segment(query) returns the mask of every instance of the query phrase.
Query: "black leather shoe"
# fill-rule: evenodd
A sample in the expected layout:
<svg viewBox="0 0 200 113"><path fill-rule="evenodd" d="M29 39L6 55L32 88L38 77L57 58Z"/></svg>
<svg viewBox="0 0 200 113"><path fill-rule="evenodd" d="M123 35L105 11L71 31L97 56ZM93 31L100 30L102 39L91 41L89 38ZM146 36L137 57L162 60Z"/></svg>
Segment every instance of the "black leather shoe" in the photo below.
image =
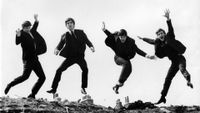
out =
<svg viewBox="0 0 200 113"><path fill-rule="evenodd" d="M193 84L190 82L188 82L187 85L188 87L193 88Z"/></svg>
<svg viewBox="0 0 200 113"><path fill-rule="evenodd" d="M27 97L31 99L35 99L35 95L31 94Z"/></svg>
<svg viewBox="0 0 200 113"><path fill-rule="evenodd" d="M50 90L48 90L47 93L50 93L55 94L56 92L56 90L52 89Z"/></svg>
<svg viewBox="0 0 200 113"><path fill-rule="evenodd" d="M161 97L159 101L156 103L155 104L167 103L166 102L166 101L165 97Z"/></svg>
<svg viewBox="0 0 200 113"><path fill-rule="evenodd" d="M81 93L86 95L87 93L85 89L86 88L81 88Z"/></svg>
<svg viewBox="0 0 200 113"><path fill-rule="evenodd" d="M9 83L4 91L4 92L6 95L9 91L11 87L11 85Z"/></svg>
<svg viewBox="0 0 200 113"><path fill-rule="evenodd" d="M118 88L119 90L119 85L115 85L113 88L113 89L117 95L118 93L119 95Z"/></svg>

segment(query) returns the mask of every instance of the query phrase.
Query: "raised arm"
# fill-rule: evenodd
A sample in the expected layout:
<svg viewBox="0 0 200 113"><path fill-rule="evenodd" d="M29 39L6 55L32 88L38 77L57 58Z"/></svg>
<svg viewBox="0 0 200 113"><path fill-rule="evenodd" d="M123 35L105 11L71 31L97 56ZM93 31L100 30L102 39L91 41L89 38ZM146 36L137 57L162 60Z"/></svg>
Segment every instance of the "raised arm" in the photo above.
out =
<svg viewBox="0 0 200 113"><path fill-rule="evenodd" d="M33 25L32 30L36 31L39 23L38 18L38 14L34 14L34 20L35 20Z"/></svg>
<svg viewBox="0 0 200 113"><path fill-rule="evenodd" d="M18 29L16 31L16 40L15 41L16 45L20 44L22 42L21 31L22 30Z"/></svg>
<svg viewBox="0 0 200 113"><path fill-rule="evenodd" d="M112 34L110 31L105 28L105 22L102 22L102 30L107 36L111 36Z"/></svg>
<svg viewBox="0 0 200 113"><path fill-rule="evenodd" d="M107 36L107 38L105 40L105 44L110 47L114 50L114 48L113 48L115 44L115 38L114 34L113 34L108 30L105 28L105 22L102 22L102 30Z"/></svg>
<svg viewBox="0 0 200 113"><path fill-rule="evenodd" d="M170 17L170 12L168 8L164 13L166 13L162 16L166 17L167 21L168 31L169 36L170 34L170 38L175 38L174 30L172 25Z"/></svg>

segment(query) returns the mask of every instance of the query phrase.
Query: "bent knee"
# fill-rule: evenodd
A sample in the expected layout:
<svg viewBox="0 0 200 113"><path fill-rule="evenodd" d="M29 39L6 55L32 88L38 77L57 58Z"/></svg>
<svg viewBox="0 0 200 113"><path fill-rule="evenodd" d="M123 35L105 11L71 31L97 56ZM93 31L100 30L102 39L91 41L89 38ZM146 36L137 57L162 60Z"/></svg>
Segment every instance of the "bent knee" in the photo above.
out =
<svg viewBox="0 0 200 113"><path fill-rule="evenodd" d="M18 78L26 80L29 78L30 74L28 75L27 73L26 75L22 75L19 77Z"/></svg>
<svg viewBox="0 0 200 113"><path fill-rule="evenodd" d="M183 74L187 72L185 67L181 66L180 65L179 69L181 72Z"/></svg>
<svg viewBox="0 0 200 113"><path fill-rule="evenodd" d="M56 71L56 73L63 73L61 72L65 71L60 68L59 67Z"/></svg>

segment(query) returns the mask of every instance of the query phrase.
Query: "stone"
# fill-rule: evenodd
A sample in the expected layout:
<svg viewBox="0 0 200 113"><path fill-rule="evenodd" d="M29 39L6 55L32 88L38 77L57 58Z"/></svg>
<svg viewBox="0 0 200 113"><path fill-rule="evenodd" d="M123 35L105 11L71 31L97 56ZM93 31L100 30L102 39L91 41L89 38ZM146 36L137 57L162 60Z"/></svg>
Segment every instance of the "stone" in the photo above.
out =
<svg viewBox="0 0 200 113"><path fill-rule="evenodd" d="M122 105L122 103L119 98L118 100L117 98L116 102L116 106L114 108L115 110L119 110L124 108Z"/></svg>
<svg viewBox="0 0 200 113"><path fill-rule="evenodd" d="M86 95L82 97L81 103L92 104L94 104L94 102L90 95Z"/></svg>

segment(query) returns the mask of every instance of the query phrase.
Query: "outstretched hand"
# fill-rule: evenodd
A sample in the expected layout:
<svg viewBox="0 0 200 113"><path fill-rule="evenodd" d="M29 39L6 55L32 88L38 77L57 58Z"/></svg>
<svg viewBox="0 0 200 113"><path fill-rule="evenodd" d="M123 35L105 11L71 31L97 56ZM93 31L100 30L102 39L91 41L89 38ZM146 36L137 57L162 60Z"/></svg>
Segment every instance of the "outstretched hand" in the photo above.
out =
<svg viewBox="0 0 200 113"><path fill-rule="evenodd" d="M59 54L59 50L57 48L54 50L54 54L57 55Z"/></svg>
<svg viewBox="0 0 200 113"><path fill-rule="evenodd" d="M95 52L95 51L94 47L90 47L91 51L94 52Z"/></svg>
<svg viewBox="0 0 200 113"><path fill-rule="evenodd" d="M170 15L169 15L170 13L169 9L166 9L164 13L166 14L162 15L167 18L168 21L170 19Z"/></svg>
<svg viewBox="0 0 200 113"><path fill-rule="evenodd" d="M105 26L105 22L102 22L102 30L105 31L106 30Z"/></svg>
<svg viewBox="0 0 200 113"><path fill-rule="evenodd" d="M34 17L35 21L38 21L38 14L34 14Z"/></svg>
<svg viewBox="0 0 200 113"><path fill-rule="evenodd" d="M152 60L156 60L157 57L154 55L152 55L148 58Z"/></svg>
<svg viewBox="0 0 200 113"><path fill-rule="evenodd" d="M139 36L137 36L139 39L143 40L143 38Z"/></svg>
<svg viewBox="0 0 200 113"><path fill-rule="evenodd" d="M146 55L145 57L152 60L156 60L156 56L154 55Z"/></svg>
<svg viewBox="0 0 200 113"><path fill-rule="evenodd" d="M18 38L19 37L21 36L21 32L19 28L16 30L16 34Z"/></svg>

